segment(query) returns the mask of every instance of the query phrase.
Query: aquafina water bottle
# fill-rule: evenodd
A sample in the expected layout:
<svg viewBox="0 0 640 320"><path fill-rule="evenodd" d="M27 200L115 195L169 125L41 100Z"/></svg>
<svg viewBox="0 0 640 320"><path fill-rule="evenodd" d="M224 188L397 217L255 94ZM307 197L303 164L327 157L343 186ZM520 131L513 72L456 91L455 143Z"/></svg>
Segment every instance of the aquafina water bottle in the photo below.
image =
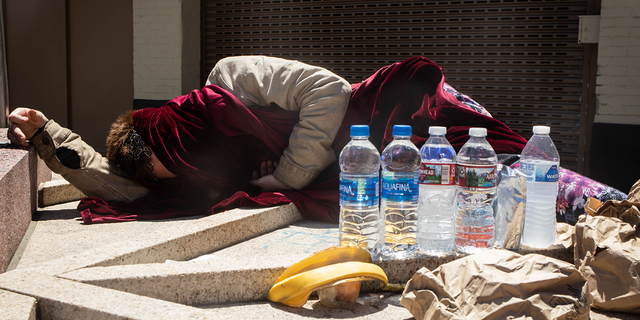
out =
<svg viewBox="0 0 640 320"><path fill-rule="evenodd" d="M533 126L533 135L530 139L521 153L520 171L527 175L525 219L522 243L528 246L539 248L545 248L553 244L556 238L556 201L558 193L559 167L559 154L552 140L549 136L550 128L546 126Z"/></svg>
<svg viewBox="0 0 640 320"><path fill-rule="evenodd" d="M475 253L492 247L494 242L494 235L495 223L492 205L496 191L497 173L497 155L486 139L487 132L486 128L470 128L469 133L470 138L461 149L457 155L456 176L457 193L456 197L457 205L456 227L455 234L456 249L464 253Z"/></svg>
<svg viewBox="0 0 640 320"><path fill-rule="evenodd" d="M456 152L446 138L446 127L430 126L429 131L430 137L420 150L422 161L420 169L419 203L418 210L419 214L418 237L417 235L419 249L424 252L439 254L449 252L454 249L454 220L455 178Z"/></svg>
<svg viewBox="0 0 640 320"><path fill-rule="evenodd" d="M341 152L339 158L340 170L340 208L339 237L341 246L355 246L365 249L374 255L379 238L379 178L380 156L378 151L369 140L369 127L365 125L353 125L350 130L352 139Z"/></svg>
<svg viewBox="0 0 640 320"><path fill-rule="evenodd" d="M380 209L383 234L381 241L381 253L383 258L403 258L413 255L416 249L418 214L417 209L419 188L418 184L419 176L419 169L421 162L421 157L418 149L410 140L412 127L404 125L394 125L393 130L394 140L381 152L381 164L382 168L381 175L382 184Z"/></svg>

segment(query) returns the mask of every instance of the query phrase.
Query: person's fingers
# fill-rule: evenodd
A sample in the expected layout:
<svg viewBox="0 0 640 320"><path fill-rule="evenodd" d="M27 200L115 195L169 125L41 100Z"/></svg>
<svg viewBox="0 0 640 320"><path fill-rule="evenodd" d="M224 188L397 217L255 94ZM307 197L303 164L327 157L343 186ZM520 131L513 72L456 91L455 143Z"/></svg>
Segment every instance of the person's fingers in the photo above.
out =
<svg viewBox="0 0 640 320"><path fill-rule="evenodd" d="M269 161L263 161L260 166L259 176L257 177L254 175L259 173L255 170L252 176L254 180L264 177L264 176L272 174L275 170L279 163L271 160L267 160Z"/></svg>
<svg viewBox="0 0 640 320"><path fill-rule="evenodd" d="M8 131L9 132L16 138L22 140L26 138L24 134L18 125L12 122Z"/></svg>
<svg viewBox="0 0 640 320"><path fill-rule="evenodd" d="M24 114L25 113L19 112L15 112L14 110L9 116L8 120L13 123L17 124L21 124L25 123L29 121L29 117Z"/></svg>
<svg viewBox="0 0 640 320"><path fill-rule="evenodd" d="M27 110L27 114L29 118L30 123L34 126L38 128L44 126L45 124L48 120L43 113L37 110L31 109Z"/></svg>
<svg viewBox="0 0 640 320"><path fill-rule="evenodd" d="M268 174L267 167L267 162L263 162L261 163L260 172L260 177L262 177Z"/></svg>
<svg viewBox="0 0 640 320"><path fill-rule="evenodd" d="M252 180L256 180L260 178L258 171L253 171L252 174Z"/></svg>
<svg viewBox="0 0 640 320"><path fill-rule="evenodd" d="M27 113L29 120L30 121L34 122L38 117L38 114L36 110L30 109Z"/></svg>
<svg viewBox="0 0 640 320"><path fill-rule="evenodd" d="M272 174L274 171L274 166L273 161L269 160L267 163L267 168L268 174Z"/></svg>
<svg viewBox="0 0 640 320"><path fill-rule="evenodd" d="M18 144L18 142L16 138L15 138L13 134L10 130L8 131L7 132L7 137L10 141L12 145L13 143L14 145Z"/></svg>
<svg viewBox="0 0 640 320"><path fill-rule="evenodd" d="M26 141L26 137L19 127L14 123L10 123L12 124L7 132L7 136L14 145L24 146L28 146L28 144Z"/></svg>
<svg viewBox="0 0 640 320"><path fill-rule="evenodd" d="M268 175L260 178L261 179L253 180L249 181L249 183L260 188L264 192L278 191L285 190L290 190L292 189L278 180L272 175Z"/></svg>
<svg viewBox="0 0 640 320"><path fill-rule="evenodd" d="M19 107L15 109L13 113L18 116L27 121L29 120L29 115L30 111L34 111L36 110L24 107Z"/></svg>

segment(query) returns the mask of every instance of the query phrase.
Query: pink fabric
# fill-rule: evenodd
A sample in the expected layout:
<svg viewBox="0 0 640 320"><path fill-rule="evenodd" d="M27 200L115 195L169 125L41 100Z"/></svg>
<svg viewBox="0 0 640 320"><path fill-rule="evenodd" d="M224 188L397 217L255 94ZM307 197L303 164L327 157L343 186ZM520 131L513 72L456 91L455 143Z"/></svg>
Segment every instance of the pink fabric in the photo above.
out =
<svg viewBox="0 0 640 320"><path fill-rule="evenodd" d="M571 225L575 225L581 215L585 214L584 206L588 198L592 197L597 199L604 203L608 200L624 200L628 195L616 189L565 168L559 167L558 195L556 201L556 218L558 222L565 222ZM518 162L510 166L519 170L520 163Z"/></svg>

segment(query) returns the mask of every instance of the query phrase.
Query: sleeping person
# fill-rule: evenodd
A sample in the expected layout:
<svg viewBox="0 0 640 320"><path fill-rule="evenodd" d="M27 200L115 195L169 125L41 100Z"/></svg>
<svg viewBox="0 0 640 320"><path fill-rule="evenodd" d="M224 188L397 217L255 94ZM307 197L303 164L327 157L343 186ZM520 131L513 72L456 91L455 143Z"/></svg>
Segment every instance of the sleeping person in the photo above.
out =
<svg viewBox="0 0 640 320"><path fill-rule="evenodd" d="M175 98L160 108L147 108L121 115L113 124L107 138L107 156L103 157L73 132L48 119L41 111L19 107L11 113L8 135L14 145L33 144L39 155L52 170L60 174L87 196L79 205L84 221L90 223L164 218L213 213L241 206L270 206L293 202L306 218L338 222L338 175L337 156L349 139L349 127L354 124L370 125L372 143L380 150L392 140L391 131L394 124L407 124L413 127L412 141L419 147L427 138L428 126L446 126L448 139L457 150L467 141L468 127L484 127L488 129L487 139L498 153L519 153L527 141L492 117L480 106L445 83L441 68L426 58L416 57L384 67L363 82L352 85L328 70L296 61L260 56L243 56L221 59L213 69L204 88Z"/></svg>

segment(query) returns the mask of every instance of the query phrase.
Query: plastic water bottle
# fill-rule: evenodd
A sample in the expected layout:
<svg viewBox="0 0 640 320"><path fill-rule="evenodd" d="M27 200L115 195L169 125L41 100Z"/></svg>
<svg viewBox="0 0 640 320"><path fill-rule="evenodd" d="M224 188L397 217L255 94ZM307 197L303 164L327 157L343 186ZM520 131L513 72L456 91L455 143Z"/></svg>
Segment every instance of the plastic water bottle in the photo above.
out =
<svg viewBox="0 0 640 320"><path fill-rule="evenodd" d="M487 133L486 128L470 128L469 133L470 138L461 149L457 155L456 176L457 193L456 198L457 205L456 226L456 248L463 253L475 253L492 247L494 240L494 233L495 225L492 205L496 191L497 173L497 155L485 138Z"/></svg>
<svg viewBox="0 0 640 320"><path fill-rule="evenodd" d="M438 254L452 251L455 247L454 238L454 220L455 180L456 153L454 149L445 137L446 127L431 126L429 130L430 137L420 150L422 161L419 179L419 202L418 209L419 215L418 236L418 246L421 251Z"/></svg>
<svg viewBox="0 0 640 320"><path fill-rule="evenodd" d="M340 153L339 162L341 170L340 177L340 207L339 238L341 246L356 246L367 250L374 256L379 238L379 179L380 155L375 147L369 140L369 127L365 125L353 125L351 129L351 140Z"/></svg>
<svg viewBox="0 0 640 320"><path fill-rule="evenodd" d="M521 153L520 171L527 175L525 219L522 243L531 247L545 248L553 244L556 238L556 200L558 192L559 168L559 154L552 140L549 136L550 128L546 126L533 126L533 135L530 139Z"/></svg>
<svg viewBox="0 0 640 320"><path fill-rule="evenodd" d="M383 258L402 258L414 255L416 248L418 215L417 211L419 188L418 184L419 176L419 169L421 162L421 157L418 149L410 140L412 127L404 125L394 125L393 130L394 140L384 149L381 155L381 164L382 168L381 177L382 181L381 196L381 218L383 235L381 241L381 253Z"/></svg>

